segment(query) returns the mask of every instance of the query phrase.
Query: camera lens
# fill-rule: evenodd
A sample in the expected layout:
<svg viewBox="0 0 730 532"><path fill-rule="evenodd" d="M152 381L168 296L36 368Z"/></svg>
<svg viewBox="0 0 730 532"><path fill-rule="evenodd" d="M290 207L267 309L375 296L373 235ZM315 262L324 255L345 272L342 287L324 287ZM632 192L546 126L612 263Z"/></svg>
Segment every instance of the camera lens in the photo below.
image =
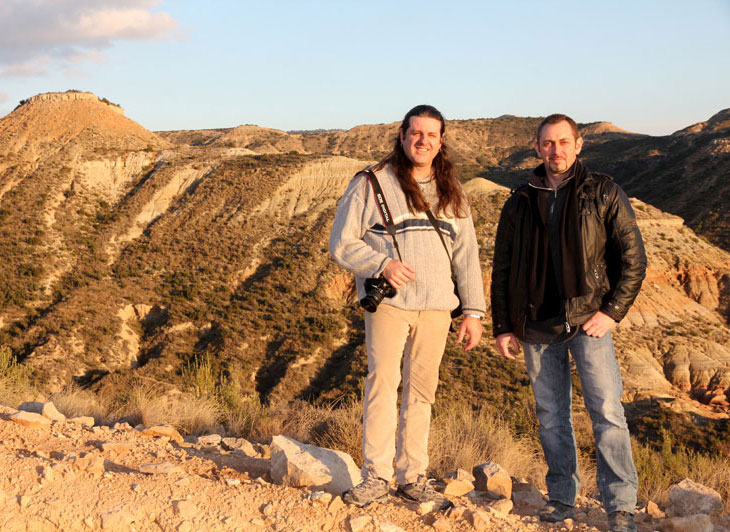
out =
<svg viewBox="0 0 730 532"><path fill-rule="evenodd" d="M371 312L376 312L379 301L376 301L374 297L368 295L363 298L360 302L360 304L366 311Z"/></svg>

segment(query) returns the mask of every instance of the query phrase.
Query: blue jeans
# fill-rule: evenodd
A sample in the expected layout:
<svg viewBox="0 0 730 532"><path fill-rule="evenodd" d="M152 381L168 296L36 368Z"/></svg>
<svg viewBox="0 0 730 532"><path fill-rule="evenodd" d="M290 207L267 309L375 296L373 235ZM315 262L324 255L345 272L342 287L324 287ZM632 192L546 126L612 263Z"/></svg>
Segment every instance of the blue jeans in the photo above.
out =
<svg viewBox="0 0 730 532"><path fill-rule="evenodd" d="M570 342L562 344L524 344L526 365L536 402L540 439L548 466L546 480L549 498L573 506L580 487L580 480L577 464L577 452L572 423L571 404L571 385L569 351L573 356L581 383L584 401L591 418L596 447L597 484L606 512L623 511L634 513L638 483L631 451L630 437L621 402L622 380L610 332L600 338L590 337L582 329Z"/></svg>

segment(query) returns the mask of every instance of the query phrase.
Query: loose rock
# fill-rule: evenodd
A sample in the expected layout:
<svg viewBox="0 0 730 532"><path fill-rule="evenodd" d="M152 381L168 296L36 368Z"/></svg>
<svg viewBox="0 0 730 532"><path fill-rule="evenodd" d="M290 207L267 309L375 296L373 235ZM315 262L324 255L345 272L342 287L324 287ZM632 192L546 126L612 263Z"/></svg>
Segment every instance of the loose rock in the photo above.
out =
<svg viewBox="0 0 730 532"><path fill-rule="evenodd" d="M446 486L443 493L448 496L462 496L468 493L474 489L474 485L469 480L453 479L445 478Z"/></svg>
<svg viewBox="0 0 730 532"><path fill-rule="evenodd" d="M534 486L528 483L519 483L514 485L514 488L511 499L517 505L522 507L534 513L544 506L546 500L543 494Z"/></svg>
<svg viewBox="0 0 730 532"><path fill-rule="evenodd" d="M512 510L514 505L513 501L509 499L500 499L489 503L488 506L499 514L505 516L509 514Z"/></svg>
<svg viewBox="0 0 730 532"><path fill-rule="evenodd" d="M47 402L42 405L42 409L41 414L46 417L54 421L63 422L67 420L66 416L58 411L55 405L51 402Z"/></svg>
<svg viewBox="0 0 730 532"><path fill-rule="evenodd" d="M655 519L665 519L666 515L658 506L655 502L649 501L646 508L646 513L650 516Z"/></svg>
<svg viewBox="0 0 730 532"><path fill-rule="evenodd" d="M272 443L271 476L275 483L298 487L308 486L314 489L325 491L338 495L356 484L360 479L360 471L350 456L344 452L326 449L302 443L285 436L273 436Z"/></svg>
<svg viewBox="0 0 730 532"><path fill-rule="evenodd" d="M322 491L318 491L310 494L309 499L324 506L328 506L333 499L333 495L330 493Z"/></svg>
<svg viewBox="0 0 730 532"><path fill-rule="evenodd" d="M169 425L157 425L145 428L140 432L144 435L152 437L166 437L175 442L179 444L183 444L183 438L175 428Z"/></svg>
<svg viewBox="0 0 730 532"><path fill-rule="evenodd" d="M204 446L215 446L221 443L222 438L220 434L210 434L198 437L196 444Z"/></svg>
<svg viewBox="0 0 730 532"><path fill-rule="evenodd" d="M124 454L130 451L132 447L131 443L125 442L102 442L97 445L99 449L105 452L112 454Z"/></svg>
<svg viewBox="0 0 730 532"><path fill-rule="evenodd" d="M328 507L328 511L332 514L336 514L337 512L345 507L345 503L342 500L340 496L335 496L332 500Z"/></svg>
<svg viewBox="0 0 730 532"><path fill-rule="evenodd" d="M712 489L686 478L679 483L672 486L669 491L669 499L668 514L673 517L681 517L699 514L718 515L722 512L723 506L723 502L719 493Z"/></svg>
<svg viewBox="0 0 730 532"><path fill-rule="evenodd" d="M39 414L41 414L43 409L43 403L36 401L28 401L20 404L17 409L19 411L29 412Z"/></svg>
<svg viewBox="0 0 730 532"><path fill-rule="evenodd" d="M239 451L247 456L255 458L260 454L249 441L243 438L222 438L222 447L227 450L232 451Z"/></svg>
<svg viewBox="0 0 730 532"><path fill-rule="evenodd" d="M489 462L473 467L475 480L474 485L477 490L490 492L496 495L509 499L512 494L512 481L510 476L500 465L493 462Z"/></svg>
<svg viewBox="0 0 730 532"><path fill-rule="evenodd" d="M347 521L350 532L359 532L365 529L370 526L373 521L370 516L357 515L350 515Z"/></svg>
<svg viewBox="0 0 730 532"><path fill-rule="evenodd" d="M447 519L443 517L438 517L431 525L434 529L440 532L447 532L451 530L451 522Z"/></svg>
<svg viewBox="0 0 730 532"><path fill-rule="evenodd" d="M468 522L478 531L482 531L487 530L490 525L491 520L488 514L482 510L474 509L470 509L465 512L465 517Z"/></svg>
<svg viewBox="0 0 730 532"><path fill-rule="evenodd" d="M51 420L45 417L40 414L27 411L19 411L9 416L10 420L21 425L36 428L46 428L50 426Z"/></svg>
<svg viewBox="0 0 730 532"><path fill-rule="evenodd" d="M178 466L173 464L169 462L162 462L160 463L148 464L144 464L139 467L139 472L146 474L154 474L152 475L161 474L177 474L184 473L184 470Z"/></svg>
<svg viewBox="0 0 730 532"><path fill-rule="evenodd" d="M95 421L93 417L87 416L80 416L78 417L68 418L68 422L86 427L92 427L95 425Z"/></svg>
<svg viewBox="0 0 730 532"><path fill-rule="evenodd" d="M449 480L457 480L466 481L471 483L475 483L475 479L474 475L463 469L460 468L455 471L448 474L443 480L448 483Z"/></svg>

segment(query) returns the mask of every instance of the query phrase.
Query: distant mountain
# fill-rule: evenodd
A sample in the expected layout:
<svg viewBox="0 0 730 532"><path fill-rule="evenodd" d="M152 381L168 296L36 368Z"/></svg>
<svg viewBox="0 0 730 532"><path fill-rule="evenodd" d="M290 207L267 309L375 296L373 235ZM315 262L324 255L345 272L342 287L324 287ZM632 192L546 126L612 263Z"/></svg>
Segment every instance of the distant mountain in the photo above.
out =
<svg viewBox="0 0 730 532"><path fill-rule="evenodd" d="M349 275L334 265L327 253L327 240L337 200L353 173L389 151L398 124L361 126L345 131L292 134L250 126L194 132L149 132L92 95L77 99L61 93L27 104L0 120L0 150L3 169L0 175L0 246L4 253L0 283L0 345L9 344L45 390L52 391L75 381L113 399L138 381L184 387L186 363L209 355L217 375L234 384L241 394L251 393L274 403L297 398L328 400L359 392L365 372L362 312L348 300ZM638 199L633 201L649 254L649 274L637 303L615 334L625 376L625 399L634 403L656 399L710 417L726 416L730 391L730 254L698 237L680 218ZM713 202L699 203L700 188L713 186L727 161L721 118L696 131L655 138L627 133L607 123L582 125L588 162L615 175L626 187L670 201L672 194L658 194L660 182L695 179L696 187L684 185L699 210L712 210ZM486 287L499 211L509 192L503 185L523 179L535 162L530 146L539 118L509 118L450 121L447 139L464 175L494 176L493 181L472 177L465 186L473 206ZM529 386L521 366L498 358L489 338L468 355L450 340L442 370L442 393L502 404L524 400ZM630 175L640 175L655 186L644 186ZM714 196L726 194L722 179Z"/></svg>

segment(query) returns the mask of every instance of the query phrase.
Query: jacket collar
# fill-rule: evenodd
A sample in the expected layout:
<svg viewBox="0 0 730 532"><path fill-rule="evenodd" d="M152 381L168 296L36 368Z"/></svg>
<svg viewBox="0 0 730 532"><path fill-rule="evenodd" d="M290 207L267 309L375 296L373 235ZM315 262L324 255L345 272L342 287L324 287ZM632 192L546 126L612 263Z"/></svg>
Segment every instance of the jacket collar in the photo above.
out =
<svg viewBox="0 0 730 532"><path fill-rule="evenodd" d="M544 163L534 169L528 180L528 185L534 188L553 191L553 189L548 180ZM578 175L583 173L583 167L577 159L567 172L561 183L559 184L558 189L563 188L572 179Z"/></svg>

